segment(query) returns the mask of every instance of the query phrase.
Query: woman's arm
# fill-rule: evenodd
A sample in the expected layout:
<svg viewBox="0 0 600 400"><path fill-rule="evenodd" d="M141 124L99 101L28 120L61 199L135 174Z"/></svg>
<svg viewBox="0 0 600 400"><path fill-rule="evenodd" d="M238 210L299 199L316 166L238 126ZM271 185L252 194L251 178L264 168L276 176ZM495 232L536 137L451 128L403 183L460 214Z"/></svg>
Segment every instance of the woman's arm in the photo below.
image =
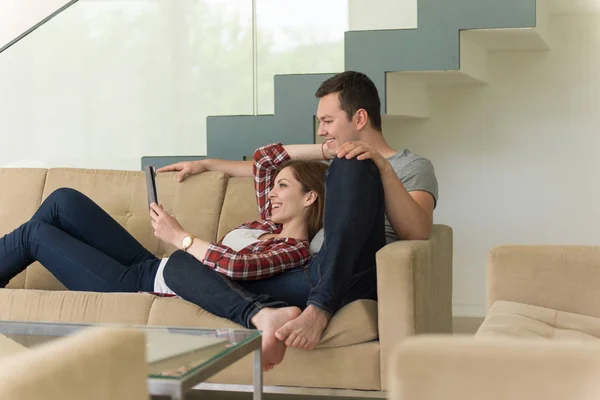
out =
<svg viewBox="0 0 600 400"><path fill-rule="evenodd" d="M270 202L268 196L270 190L275 176L274 176L278 166L289 160L290 157L282 145L278 143L265 146L255 150L253 158L253 163L254 184L258 209L262 220L269 220L271 215Z"/></svg>
<svg viewBox="0 0 600 400"><path fill-rule="evenodd" d="M236 251L231 248L220 243L210 243L195 237L192 244L187 250L191 255L209 267L224 275L236 280L250 280L263 279L280 273L286 270L304 265L311 257L308 242L291 238L281 239L270 239L261 243L262 247L259 251L252 253L244 250ZM179 248L184 237L189 236L174 217L165 212L160 206L152 202L151 211L152 225L158 238ZM274 227L271 221L257 221L246 225L251 229L261 229L267 231Z"/></svg>
<svg viewBox="0 0 600 400"><path fill-rule="evenodd" d="M289 155L292 160L303 160L314 161L326 159L332 159L336 157L336 152L331 151L325 144L295 144L282 146Z"/></svg>
<svg viewBox="0 0 600 400"><path fill-rule="evenodd" d="M234 280L253 280L264 279L278 274L290 269L303 266L309 261L311 255L306 241L299 241L288 237L285 241L277 240L265 241L265 247L261 252L253 253L241 251L235 251L229 247L218 243L210 243L204 257L201 261L210 268Z"/></svg>

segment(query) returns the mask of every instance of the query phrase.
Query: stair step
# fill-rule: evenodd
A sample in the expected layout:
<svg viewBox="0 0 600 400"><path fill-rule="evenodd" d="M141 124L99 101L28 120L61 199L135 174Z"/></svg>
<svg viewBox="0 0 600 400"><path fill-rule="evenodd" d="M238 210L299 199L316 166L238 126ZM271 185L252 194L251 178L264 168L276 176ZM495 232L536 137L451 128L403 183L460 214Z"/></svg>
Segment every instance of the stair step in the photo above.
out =
<svg viewBox="0 0 600 400"><path fill-rule="evenodd" d="M345 69L365 72L378 87L382 100L382 114L386 119L395 118L419 120L429 118L428 86L434 84L455 84L482 85L487 81L487 53L493 51L547 50L549 46L545 32L549 13L544 0L418 0L418 29L367 31L351 31L345 33ZM313 74L309 75L279 75L275 77L275 114L270 116L240 116L208 117L207 122L207 150L210 157L239 159L250 154L253 149L268 142L315 143L314 115L318 106L314 93L322 81L332 74Z"/></svg>

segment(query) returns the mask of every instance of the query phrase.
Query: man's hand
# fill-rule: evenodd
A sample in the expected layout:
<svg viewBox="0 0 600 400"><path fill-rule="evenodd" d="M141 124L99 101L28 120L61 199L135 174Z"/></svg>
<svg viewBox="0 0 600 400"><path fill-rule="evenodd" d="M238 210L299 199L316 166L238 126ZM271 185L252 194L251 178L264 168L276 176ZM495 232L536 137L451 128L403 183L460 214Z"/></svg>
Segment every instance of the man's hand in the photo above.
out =
<svg viewBox="0 0 600 400"><path fill-rule="evenodd" d="M337 151L337 157L342 158L351 159L356 157L359 160L366 160L371 159L378 168L381 174L388 171L386 170L392 167L387 160L378 152L374 150L371 146L364 142L358 141L345 142Z"/></svg>
<svg viewBox="0 0 600 400"><path fill-rule="evenodd" d="M196 161L180 162L166 166L161 168L156 171L158 173L170 171L178 171L177 180L179 182L181 182L189 176L199 174L208 170L202 160L198 160Z"/></svg>
<svg viewBox="0 0 600 400"><path fill-rule="evenodd" d="M179 248L181 241L186 234L180 223L173 217L164 211L162 206L160 206L155 203L151 203L150 208L150 214L152 226L154 230L154 235L164 242L172 244Z"/></svg>

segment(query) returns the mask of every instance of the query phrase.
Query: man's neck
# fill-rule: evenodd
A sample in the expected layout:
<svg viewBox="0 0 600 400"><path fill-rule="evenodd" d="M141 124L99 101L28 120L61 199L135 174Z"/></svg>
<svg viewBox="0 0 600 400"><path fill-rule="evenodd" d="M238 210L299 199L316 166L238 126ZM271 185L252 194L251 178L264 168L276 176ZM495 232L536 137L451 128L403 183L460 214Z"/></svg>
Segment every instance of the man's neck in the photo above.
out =
<svg viewBox="0 0 600 400"><path fill-rule="evenodd" d="M361 132L361 136L360 140L363 141L372 147L376 151L381 154L385 158L393 156L397 151L389 146L382 133L374 130L366 130L363 132Z"/></svg>

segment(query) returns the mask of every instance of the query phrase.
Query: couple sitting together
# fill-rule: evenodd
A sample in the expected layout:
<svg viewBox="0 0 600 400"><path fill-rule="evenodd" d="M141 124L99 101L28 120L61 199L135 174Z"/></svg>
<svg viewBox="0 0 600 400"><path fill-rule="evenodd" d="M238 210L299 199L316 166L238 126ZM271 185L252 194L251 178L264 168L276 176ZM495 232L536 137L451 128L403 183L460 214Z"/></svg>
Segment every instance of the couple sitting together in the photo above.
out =
<svg viewBox="0 0 600 400"><path fill-rule="evenodd" d="M406 150L396 151L388 145L382 134L379 95L373 82L364 74L349 71L334 76L322 83L316 94L319 99L317 114L320 123L318 134L326 140L322 145L270 145L256 149L253 161L205 160L179 163L162 168L157 172L178 171L178 180L210 170L221 171L231 176L254 176L257 201L261 219L238 226L218 242L208 243L187 233L175 218L153 203L149 212L156 237L180 248L167 259L159 259L143 247L122 227L89 198L72 189L58 189L47 198L29 221L0 239L0 288L35 261L39 261L70 290L106 292L157 292L175 294L214 314L263 332L263 369L269 370L282 361L286 347L312 349L317 346L332 315L345 304L360 299L377 299L375 255L385 244L398 239L425 240L430 233L438 189L434 169L429 161Z"/></svg>

